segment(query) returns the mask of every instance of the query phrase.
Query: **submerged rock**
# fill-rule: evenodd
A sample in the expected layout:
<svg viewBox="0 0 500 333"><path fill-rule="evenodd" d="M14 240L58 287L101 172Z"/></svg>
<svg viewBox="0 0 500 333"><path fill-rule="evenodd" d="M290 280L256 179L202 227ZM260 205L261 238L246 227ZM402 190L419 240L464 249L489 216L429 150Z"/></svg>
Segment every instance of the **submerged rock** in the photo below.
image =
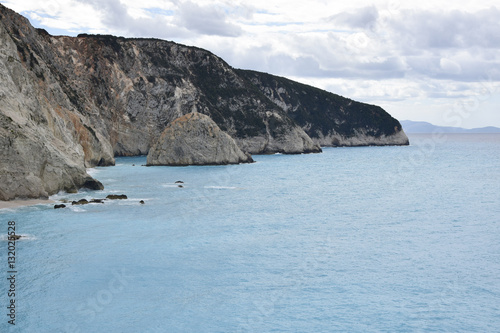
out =
<svg viewBox="0 0 500 333"><path fill-rule="evenodd" d="M63 204L57 204L59 205L54 205L54 209L59 209L64 208L67 206Z"/></svg>
<svg viewBox="0 0 500 333"><path fill-rule="evenodd" d="M85 199L81 199L77 201L73 201L72 204L73 205L84 205L89 203L89 201Z"/></svg>
<svg viewBox="0 0 500 333"><path fill-rule="evenodd" d="M123 194L119 195L109 195L105 198L112 200L119 200L128 199L127 195Z"/></svg>
<svg viewBox="0 0 500 333"><path fill-rule="evenodd" d="M99 181L93 178L90 177L86 179L86 180L82 187L85 188L92 190L103 190L104 188L103 184Z"/></svg>
<svg viewBox="0 0 500 333"><path fill-rule="evenodd" d="M150 151L147 157L147 165L166 165L175 166L198 165L222 165L229 164L250 163L254 161L249 154L243 152L237 145L233 138L221 130L211 118L198 112L192 112L173 121L163 132L159 139Z"/></svg>

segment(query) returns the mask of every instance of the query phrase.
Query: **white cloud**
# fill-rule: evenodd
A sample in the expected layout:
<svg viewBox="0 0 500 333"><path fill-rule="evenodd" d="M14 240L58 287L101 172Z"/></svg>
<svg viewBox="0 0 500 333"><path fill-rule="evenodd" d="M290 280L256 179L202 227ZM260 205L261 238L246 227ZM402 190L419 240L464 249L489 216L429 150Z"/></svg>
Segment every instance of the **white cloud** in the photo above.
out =
<svg viewBox="0 0 500 333"><path fill-rule="evenodd" d="M190 30L203 35L215 35L232 37L236 37L241 35L243 31L238 25L228 22L228 15L224 7L220 6L202 6L190 1L180 4L177 17L177 24Z"/></svg>
<svg viewBox="0 0 500 333"><path fill-rule="evenodd" d="M377 22L379 15L377 8L373 6L362 8L352 12L342 12L338 14L332 16L327 20L339 25L344 25L351 28L358 29L358 28L365 29L373 29Z"/></svg>

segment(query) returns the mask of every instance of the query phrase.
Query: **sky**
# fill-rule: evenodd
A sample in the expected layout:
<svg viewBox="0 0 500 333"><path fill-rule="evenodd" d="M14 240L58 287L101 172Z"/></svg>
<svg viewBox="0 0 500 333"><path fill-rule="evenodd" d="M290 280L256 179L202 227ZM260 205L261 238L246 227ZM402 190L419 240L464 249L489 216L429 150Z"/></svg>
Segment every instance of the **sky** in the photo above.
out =
<svg viewBox="0 0 500 333"><path fill-rule="evenodd" d="M203 48L221 57L233 67L261 71L285 77L321 88L352 99L381 106L399 120L427 121L437 125L469 128L500 125L500 5L497 0L450 1L438 0L403 1L399 0L378 1L354 0L347 1L307 0L116 0L0 0L3 4L28 18L35 27L46 29L50 34L75 36L80 33L109 34L127 37L154 37Z"/></svg>

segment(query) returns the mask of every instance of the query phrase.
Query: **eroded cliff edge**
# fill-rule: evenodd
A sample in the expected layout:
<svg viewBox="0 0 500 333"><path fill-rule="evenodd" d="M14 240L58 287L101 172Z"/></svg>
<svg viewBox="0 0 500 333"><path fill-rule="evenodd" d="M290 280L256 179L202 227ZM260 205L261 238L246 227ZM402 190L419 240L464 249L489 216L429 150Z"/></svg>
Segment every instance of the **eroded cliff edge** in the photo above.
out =
<svg viewBox="0 0 500 333"><path fill-rule="evenodd" d="M72 191L86 185L93 187L91 179L85 172L85 167L114 164L114 157L147 154L167 125L177 118L193 111L207 115L224 131L230 135L245 153L298 153L321 152L320 145L336 145L407 144L407 139L397 121L380 108L352 101L339 96L263 73L236 70L208 51L155 39L128 39L110 36L80 35L76 37L52 36L43 30L33 28L27 19L0 5L0 139L1 143L0 180L0 199L7 200L16 197L37 197L49 195L63 189ZM349 107L348 103L354 103L355 107ZM340 105L333 102L343 101Z"/></svg>

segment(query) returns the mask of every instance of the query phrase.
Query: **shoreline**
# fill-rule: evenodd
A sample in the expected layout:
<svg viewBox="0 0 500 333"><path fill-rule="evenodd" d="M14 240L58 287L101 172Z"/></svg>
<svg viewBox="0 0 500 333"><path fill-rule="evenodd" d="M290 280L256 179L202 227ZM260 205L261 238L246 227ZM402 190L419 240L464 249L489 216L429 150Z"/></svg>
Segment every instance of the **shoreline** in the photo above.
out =
<svg viewBox="0 0 500 333"><path fill-rule="evenodd" d="M56 202L56 201L48 199L28 199L26 200L18 200L4 201L0 201L0 209L15 208L40 204L51 204Z"/></svg>

